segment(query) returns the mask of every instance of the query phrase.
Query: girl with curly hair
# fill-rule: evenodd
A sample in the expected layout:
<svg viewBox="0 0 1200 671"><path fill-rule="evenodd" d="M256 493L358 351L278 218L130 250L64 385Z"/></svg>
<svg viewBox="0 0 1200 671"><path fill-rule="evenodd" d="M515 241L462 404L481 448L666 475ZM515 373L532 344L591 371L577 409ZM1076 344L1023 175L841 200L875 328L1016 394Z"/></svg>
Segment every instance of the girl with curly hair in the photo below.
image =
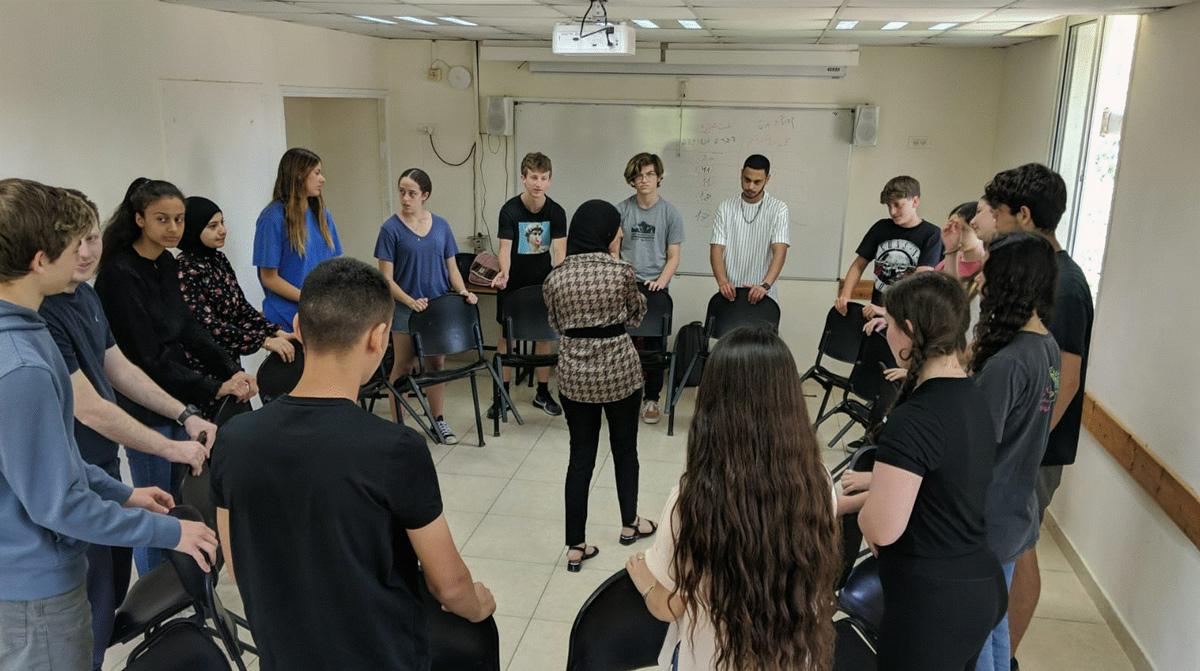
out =
<svg viewBox="0 0 1200 671"><path fill-rule="evenodd" d="M1058 394L1060 362L1059 347L1043 322L1051 318L1057 278L1057 264L1053 247L1044 237L1029 233L1014 233L993 239L982 273L981 311L971 364L977 385L985 394L990 409L998 445L986 507L988 542L1003 568L1007 585L1011 586L1016 558L1036 544L1039 533L1039 517L1035 494L1036 476L1047 446L1053 408ZM1007 614L990 636L981 653L977 667L978 671L1007 671L1010 667L1010 644Z"/></svg>
<svg viewBox="0 0 1200 671"><path fill-rule="evenodd" d="M652 615L671 624L659 660L662 669L704 669L766 671L830 671L834 636L832 625L834 585L840 571L840 545L831 480L823 466L817 443L808 417L795 362L785 343L771 329L746 327L722 337L706 365L688 441L686 470L663 509L664 528L649 551L630 558L626 567Z"/></svg>

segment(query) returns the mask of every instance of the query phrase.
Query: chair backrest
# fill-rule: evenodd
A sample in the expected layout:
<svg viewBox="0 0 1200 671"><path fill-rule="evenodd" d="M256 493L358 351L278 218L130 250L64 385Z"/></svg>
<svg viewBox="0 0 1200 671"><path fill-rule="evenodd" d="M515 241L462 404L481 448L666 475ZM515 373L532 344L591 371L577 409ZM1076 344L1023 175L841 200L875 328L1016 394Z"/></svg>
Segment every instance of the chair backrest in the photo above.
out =
<svg viewBox="0 0 1200 671"><path fill-rule="evenodd" d="M667 631L667 624L658 620L650 614L640 594L626 571L622 569L603 582L585 602L578 613L571 630L568 655L567 671L624 671L655 666Z"/></svg>
<svg viewBox="0 0 1200 671"><path fill-rule="evenodd" d="M873 645L850 619L842 619L834 622L835 636L835 650L832 671L875 671L877 667L876 651Z"/></svg>
<svg viewBox="0 0 1200 671"><path fill-rule="evenodd" d="M175 570L184 589L192 600L196 603L206 603L208 590L206 583L211 580L215 580L214 574L205 572L199 566L191 555L171 550L167 554L168 559ZM171 509L168 514L181 520L204 522L204 518L198 510L191 505L181 504Z"/></svg>
<svg viewBox="0 0 1200 671"><path fill-rule="evenodd" d="M858 353L863 335L865 320L862 314L862 305L854 302L848 302L846 315L842 315L834 308L829 309L819 347L820 354L845 363L853 363Z"/></svg>
<svg viewBox="0 0 1200 671"><path fill-rule="evenodd" d="M643 292L647 299L647 310L642 322L636 327L627 329L629 334L636 337L654 337L669 338L672 331L673 307L673 300L667 292L663 291ZM664 341L664 350L666 345Z"/></svg>
<svg viewBox="0 0 1200 671"><path fill-rule="evenodd" d="M429 642L431 658L431 671L500 671L500 653L498 629L493 617L476 624L444 610L428 590L424 578L418 579L418 587L429 624Z"/></svg>
<svg viewBox="0 0 1200 671"><path fill-rule="evenodd" d="M221 399L211 421L219 427L224 425L228 420L237 415L252 411L253 408L249 402L238 402L235 396L226 396Z"/></svg>
<svg viewBox="0 0 1200 671"><path fill-rule="evenodd" d="M460 252L455 255L455 262L457 267L464 282L468 282L469 280L471 266L474 261L476 254L472 252Z"/></svg>
<svg viewBox="0 0 1200 671"><path fill-rule="evenodd" d="M175 619L159 627L137 648L124 667L125 671L231 671L230 666L223 652L196 621L189 619Z"/></svg>
<svg viewBox="0 0 1200 671"><path fill-rule="evenodd" d="M295 351L295 359L291 362L286 362L277 354L273 352L268 355L259 366L256 376L261 400L264 404L290 392L298 383L302 374L304 365L304 354L302 344L298 341L292 341Z"/></svg>
<svg viewBox="0 0 1200 671"><path fill-rule="evenodd" d="M896 389L897 385L889 382L883 377L884 369L895 367L895 361L885 337L882 333L876 333L862 338L854 366L849 376L850 391L867 402L874 402L882 396L887 388Z"/></svg>
<svg viewBox="0 0 1200 671"><path fill-rule="evenodd" d="M884 609L884 598L878 570L878 561L872 556L867 556L864 560L854 567L838 594L837 602L839 610L849 616L862 627L865 633L873 639L877 639Z"/></svg>
<svg viewBox="0 0 1200 671"><path fill-rule="evenodd" d="M503 294L502 303L502 319L504 319L510 340L555 341L559 339L558 334L549 325L548 311L544 301L542 285L533 285Z"/></svg>
<svg viewBox="0 0 1200 671"><path fill-rule="evenodd" d="M468 303L459 295L447 294L429 302L427 308L421 312L412 312L409 323L409 331L413 338L415 350L418 356L437 356L455 354L471 350L482 352L482 340L478 307Z"/></svg>
<svg viewBox="0 0 1200 671"><path fill-rule="evenodd" d="M750 289L745 288L736 289L735 299L731 302L719 293L714 294L708 304L705 322L706 330L709 338L718 339L737 327L758 324L767 324L778 330L780 319L780 309L778 303L768 296L755 304L750 303L748 297Z"/></svg>

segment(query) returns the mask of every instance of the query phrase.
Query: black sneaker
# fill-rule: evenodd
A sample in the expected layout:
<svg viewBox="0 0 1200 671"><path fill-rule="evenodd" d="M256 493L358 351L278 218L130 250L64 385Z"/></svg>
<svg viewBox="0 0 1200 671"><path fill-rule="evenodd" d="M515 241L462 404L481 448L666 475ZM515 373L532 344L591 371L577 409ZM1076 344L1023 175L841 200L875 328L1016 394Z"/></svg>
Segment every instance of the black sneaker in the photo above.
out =
<svg viewBox="0 0 1200 671"><path fill-rule="evenodd" d="M489 406L486 412L486 418L489 420L495 420L498 414L497 408L497 404L493 402L493 404Z"/></svg>
<svg viewBox="0 0 1200 671"><path fill-rule="evenodd" d="M558 416L562 414L562 410L558 403L548 394L540 394L536 394L532 402L534 406L542 410L552 416Z"/></svg>

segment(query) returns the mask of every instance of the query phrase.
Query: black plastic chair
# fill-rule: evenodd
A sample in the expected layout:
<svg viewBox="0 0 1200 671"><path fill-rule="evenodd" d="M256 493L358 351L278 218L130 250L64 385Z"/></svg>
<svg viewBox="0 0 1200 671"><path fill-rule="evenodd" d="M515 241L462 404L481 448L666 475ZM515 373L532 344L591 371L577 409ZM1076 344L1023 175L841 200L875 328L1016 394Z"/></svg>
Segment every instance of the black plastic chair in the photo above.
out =
<svg viewBox="0 0 1200 671"><path fill-rule="evenodd" d="M741 326L766 325L778 331L781 316L779 304L768 296L755 304L751 304L748 299L750 288L738 288L732 302L718 292L713 295L708 303L704 325L706 340L719 339L729 332ZM670 394L668 435L673 435L673 422L675 406L682 395L686 382L695 366L702 363L707 357L707 351L696 352L690 361L677 363L685 366L679 384L675 384Z"/></svg>
<svg viewBox="0 0 1200 671"><path fill-rule="evenodd" d="M388 383L390 390L433 442L441 442L441 435L436 429L432 412L423 388L469 377L473 398L479 447L485 445L475 373L487 370L505 403L511 403L496 371L488 363L484 356L483 339L477 306L467 303L460 295L448 294L431 301L423 312L414 312L410 318L409 326L418 368L412 373L396 381L408 387L417 399L423 412L418 414L392 384ZM464 366L437 371L425 370L424 357L449 355L474 351L476 358ZM517 422L523 423L520 416L516 414Z"/></svg>
<svg viewBox="0 0 1200 671"><path fill-rule="evenodd" d="M884 608L884 597L878 570L878 561L872 556L868 556L855 566L848 579L839 592L837 598L838 609L860 628L870 642L875 643L878 639Z"/></svg>
<svg viewBox="0 0 1200 671"><path fill-rule="evenodd" d="M877 667L877 655L874 645L851 619L842 619L834 621L835 637L835 650L832 670L837 671L875 671Z"/></svg>
<svg viewBox="0 0 1200 671"><path fill-rule="evenodd" d="M286 362L276 353L272 352L263 360L258 369L256 375L260 398L264 404L290 392L298 383L302 375L304 364L304 350L302 344L298 341L292 341L295 351L295 359L291 362Z"/></svg>
<svg viewBox="0 0 1200 671"><path fill-rule="evenodd" d="M845 584L857 561L865 557L870 552L862 549L863 535L858 523L859 513L841 515L843 569L837 583L839 589ZM868 445L860 448L830 471L835 483L839 482L846 471L869 472L873 469L876 449L875 445Z"/></svg>
<svg viewBox="0 0 1200 671"><path fill-rule="evenodd" d="M167 555L168 560L179 578L179 582L191 600L191 604L195 611L194 620L221 640L229 657L240 671L245 671L245 666L241 659L243 644L237 636L237 624L222 604L215 590L218 569L213 565L207 573L200 568L192 556L171 550ZM187 504L175 506L168 514L182 520L203 521L202 514Z"/></svg>
<svg viewBox="0 0 1200 671"><path fill-rule="evenodd" d="M560 340L558 334L549 326L548 311L544 301L542 285L533 285L516 290L503 296L501 317L505 327L505 335L508 352L504 354L497 352L492 359L497 381L501 379L502 367L528 368L531 374L535 368L557 366L557 353L540 355L535 353L520 353L517 347L517 342L552 342ZM498 437L500 421L507 421L507 411L511 409L519 424L523 423L518 412L506 395L501 393L503 389L502 382L497 382L493 394L493 403L497 410L493 423L493 435Z"/></svg>
<svg viewBox="0 0 1200 671"><path fill-rule="evenodd" d="M667 375L664 386L667 396L665 404L669 413L668 435L673 435L674 413L674 405L672 401L673 384L675 367L675 358L667 344L672 332L673 308L673 300L666 291L653 292L642 290L647 299L647 310L642 322L636 327L626 329L631 337L654 338L660 339L660 348L652 350L640 350L639 355L643 370L659 372L666 371Z"/></svg>
<svg viewBox="0 0 1200 671"><path fill-rule="evenodd" d="M860 348L865 320L862 314L862 305L851 301L847 306L847 314L842 316L834 307L828 311L815 362L801 377L801 382L812 379L823 388L824 394L817 416L823 415L832 392L836 388L844 390L849 387L849 381L847 377L832 372L823 365L824 356L844 363L853 364Z"/></svg>
<svg viewBox="0 0 1200 671"><path fill-rule="evenodd" d="M368 381L360 387L358 394L358 402L363 409L373 413L377 402L388 398L389 393L387 384L394 362L394 348L391 338L389 337L386 351L379 367Z"/></svg>
<svg viewBox="0 0 1200 671"><path fill-rule="evenodd" d="M626 671L655 666L669 626L649 613L643 599L624 568L603 582L583 604L572 626L569 643L567 671Z"/></svg>
<svg viewBox="0 0 1200 671"><path fill-rule="evenodd" d="M469 283L470 269L475 259L476 254L472 252L460 252L455 255L455 263L465 284Z"/></svg>
<svg viewBox="0 0 1200 671"><path fill-rule="evenodd" d="M862 338L857 358L848 379L848 388L844 390L842 400L835 406L817 419L813 426L814 430L835 414L846 414L849 420L827 445L832 448L854 425L860 425L868 432L883 419L883 414L897 397L900 384L886 381L883 374L885 369L895 367L894 359L885 337L880 332Z"/></svg>
<svg viewBox="0 0 1200 671"><path fill-rule="evenodd" d="M429 643L431 659L430 671L499 671L501 667L498 629L494 618L490 617L480 623L473 623L443 609L429 591L423 578L420 578L418 587L429 625Z"/></svg>
<svg viewBox="0 0 1200 671"><path fill-rule="evenodd" d="M165 624L131 654L124 667L125 671L230 671L231 667L224 654L205 630L190 619L176 619Z"/></svg>

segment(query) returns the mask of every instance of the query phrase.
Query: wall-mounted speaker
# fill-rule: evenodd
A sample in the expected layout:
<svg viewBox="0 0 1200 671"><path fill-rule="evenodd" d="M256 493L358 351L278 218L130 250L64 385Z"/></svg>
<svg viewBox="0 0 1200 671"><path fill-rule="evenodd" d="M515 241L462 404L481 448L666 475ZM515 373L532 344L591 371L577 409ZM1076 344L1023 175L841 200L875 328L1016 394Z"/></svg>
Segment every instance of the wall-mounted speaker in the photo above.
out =
<svg viewBox="0 0 1200 671"><path fill-rule="evenodd" d="M874 105L860 105L855 108L853 135L853 146L876 146L878 139L879 107Z"/></svg>
<svg viewBox="0 0 1200 671"><path fill-rule="evenodd" d="M514 101L512 97L488 96L486 100L486 111L483 132L489 135L500 136L512 136L514 132Z"/></svg>

